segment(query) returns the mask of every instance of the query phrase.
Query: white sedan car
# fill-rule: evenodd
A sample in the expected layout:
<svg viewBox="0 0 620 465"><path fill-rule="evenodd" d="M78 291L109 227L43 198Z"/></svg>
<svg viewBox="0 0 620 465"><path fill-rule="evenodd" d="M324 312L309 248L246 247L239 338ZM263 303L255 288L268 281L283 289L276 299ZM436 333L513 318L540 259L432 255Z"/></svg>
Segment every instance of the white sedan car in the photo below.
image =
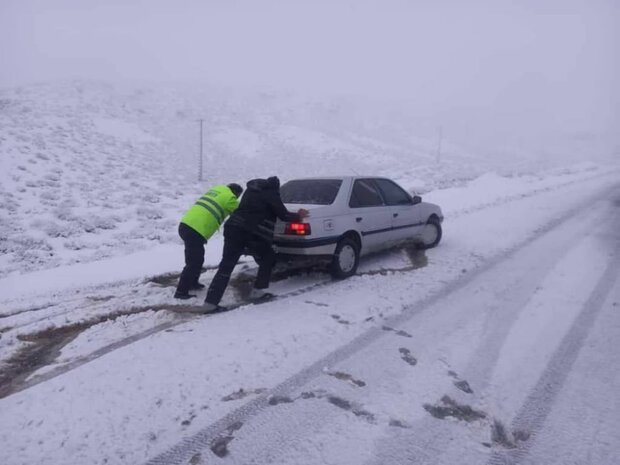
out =
<svg viewBox="0 0 620 465"><path fill-rule="evenodd" d="M441 241L443 216L439 206L425 202L418 195L412 196L392 180L380 177L343 176L291 180L281 186L281 198L291 212L304 207L311 214L300 223L285 223L280 221L276 222L274 243L278 256L286 258L312 257L329 260L331 273L336 278L346 278L356 273L360 256L392 247L404 242L414 241L424 248L434 247Z"/></svg>

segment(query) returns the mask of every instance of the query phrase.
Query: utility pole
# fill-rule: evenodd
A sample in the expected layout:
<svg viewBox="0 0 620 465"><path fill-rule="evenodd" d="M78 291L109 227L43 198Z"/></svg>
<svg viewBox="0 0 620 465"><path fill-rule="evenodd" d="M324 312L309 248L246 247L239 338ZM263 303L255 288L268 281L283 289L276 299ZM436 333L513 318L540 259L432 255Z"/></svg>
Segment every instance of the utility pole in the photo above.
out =
<svg viewBox="0 0 620 465"><path fill-rule="evenodd" d="M203 180L202 173L203 175L203 123L204 119L200 119L198 120L200 127L200 142L199 147L200 145L199 162L199 169L198 180L201 181Z"/></svg>
<svg viewBox="0 0 620 465"><path fill-rule="evenodd" d="M441 162L441 152L442 136L443 130L442 126L439 126L438 135L438 143L437 147L436 160L438 164Z"/></svg>

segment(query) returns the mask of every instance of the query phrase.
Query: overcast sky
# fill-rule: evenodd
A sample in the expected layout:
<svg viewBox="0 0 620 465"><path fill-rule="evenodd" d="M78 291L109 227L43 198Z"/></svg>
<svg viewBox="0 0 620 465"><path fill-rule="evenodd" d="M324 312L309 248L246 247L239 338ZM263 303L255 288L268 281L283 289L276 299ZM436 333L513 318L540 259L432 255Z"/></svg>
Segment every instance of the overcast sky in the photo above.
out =
<svg viewBox="0 0 620 465"><path fill-rule="evenodd" d="M84 77L101 79L204 80L233 84L258 85L323 93L349 93L403 99L423 113L442 119L499 120L528 127L564 127L579 130L618 130L620 71L620 2L616 0L536 0L450 1L254 0L243 1L225 0L0 0L0 87L50 79Z"/></svg>

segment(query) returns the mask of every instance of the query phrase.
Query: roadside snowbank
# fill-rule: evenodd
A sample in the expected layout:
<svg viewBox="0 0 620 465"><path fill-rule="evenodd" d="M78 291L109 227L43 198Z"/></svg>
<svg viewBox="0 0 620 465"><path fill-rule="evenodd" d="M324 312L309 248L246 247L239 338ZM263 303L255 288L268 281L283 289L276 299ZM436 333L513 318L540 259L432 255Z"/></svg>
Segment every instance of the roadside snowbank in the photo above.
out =
<svg viewBox="0 0 620 465"><path fill-rule="evenodd" d="M107 258L92 262L64 266L22 274L13 274L0 280L0 302L20 299L31 296L133 280L139 280L165 273L180 272L183 266L182 242L177 238L170 243L159 244L140 251ZM613 167L600 167L590 164L584 164L565 169L558 173L554 171L550 174L527 175L516 177L505 177L492 173L486 173L462 186L436 190L423 195L424 200L440 205L447 220L446 235L450 235L449 222L452 217L468 213L479 208L521 198L597 176L604 176L615 172ZM205 266L216 266L221 258L223 238L220 232L208 242L206 249ZM172 217L169 224L173 224Z"/></svg>

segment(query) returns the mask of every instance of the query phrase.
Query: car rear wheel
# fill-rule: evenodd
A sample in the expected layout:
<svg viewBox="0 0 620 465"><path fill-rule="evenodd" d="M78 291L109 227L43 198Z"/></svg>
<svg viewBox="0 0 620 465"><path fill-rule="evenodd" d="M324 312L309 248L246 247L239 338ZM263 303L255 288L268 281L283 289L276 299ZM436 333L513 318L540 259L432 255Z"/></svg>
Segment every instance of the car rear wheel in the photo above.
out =
<svg viewBox="0 0 620 465"><path fill-rule="evenodd" d="M359 263L359 250L357 244L352 239L345 237L338 242L332 261L330 269L332 276L336 279L345 279L355 274Z"/></svg>
<svg viewBox="0 0 620 465"><path fill-rule="evenodd" d="M426 249L432 248L438 245L442 237L442 228L439 219L435 217L430 217L423 229L421 233L421 248Z"/></svg>

